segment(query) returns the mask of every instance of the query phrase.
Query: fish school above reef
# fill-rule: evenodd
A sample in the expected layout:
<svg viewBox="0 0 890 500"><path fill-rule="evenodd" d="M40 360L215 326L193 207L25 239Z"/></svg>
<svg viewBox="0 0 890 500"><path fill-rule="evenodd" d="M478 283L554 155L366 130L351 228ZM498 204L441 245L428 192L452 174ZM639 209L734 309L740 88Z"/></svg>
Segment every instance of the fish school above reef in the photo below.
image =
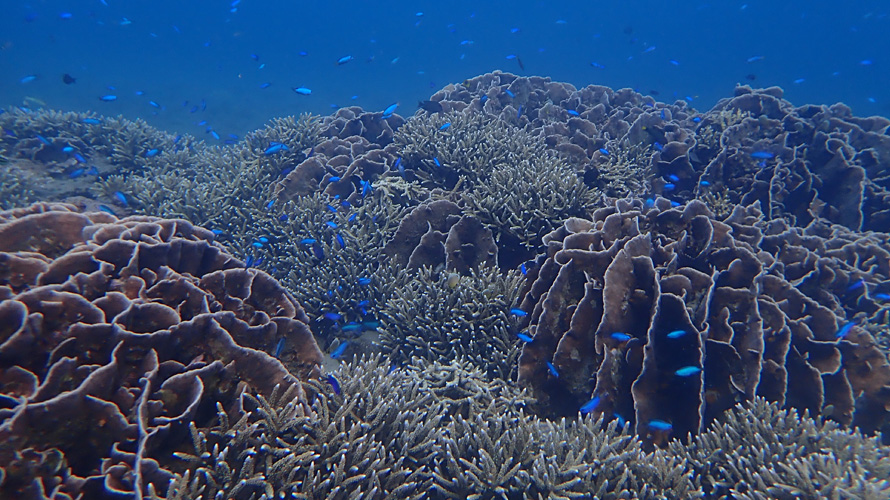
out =
<svg viewBox="0 0 890 500"><path fill-rule="evenodd" d="M627 89L572 85L496 72L446 86L409 115L397 103L379 112L346 107L329 116L279 117L235 144L220 147L154 129L143 122L81 113L10 107L0 117L0 375L0 497L22 499L109 498L345 499L550 498L889 498L890 490L890 120L855 117L845 105L793 107L778 88L741 87L706 112L680 101L669 105Z"/></svg>

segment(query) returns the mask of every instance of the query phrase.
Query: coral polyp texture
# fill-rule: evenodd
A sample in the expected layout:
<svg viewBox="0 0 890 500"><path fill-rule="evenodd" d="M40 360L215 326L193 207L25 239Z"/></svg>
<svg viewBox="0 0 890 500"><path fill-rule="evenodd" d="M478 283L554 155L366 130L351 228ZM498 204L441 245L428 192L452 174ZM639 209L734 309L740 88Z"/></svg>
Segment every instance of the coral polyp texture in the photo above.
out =
<svg viewBox="0 0 890 500"><path fill-rule="evenodd" d="M40 491L97 498L118 494L142 495L150 488L165 488L173 476L169 469L179 463L171 454L191 445L189 428L202 428L220 412L238 412L241 393L272 394L276 389L302 395L301 380L318 374L321 357L300 305L277 282L261 271L246 268L212 240L214 235L183 220L167 220L138 216L120 219L102 212L84 214L67 205L42 204L0 213L0 376L2 391L0 463L5 475L0 489L11 495L16 487L37 499ZM56 478L49 483L32 470L21 463L54 462Z"/></svg>
<svg viewBox="0 0 890 500"><path fill-rule="evenodd" d="M614 498L888 498L890 428L890 120L855 117L847 106L794 106L775 88L740 87L707 111L683 101L664 103L634 91L493 72L443 87L411 115L343 107L329 116L287 116L220 146L156 130L139 120L14 107L0 116L0 235L0 495L4 498L336 498Z"/></svg>
<svg viewBox="0 0 890 500"><path fill-rule="evenodd" d="M674 208L661 197L651 204L624 200L595 211L591 219L571 219L544 239L548 249L528 274L521 308L529 312L528 331L532 340L525 345L519 361L519 380L532 388L538 402L558 414L575 414L588 400L599 402L589 411L632 423L640 435L656 443L703 430L733 404L758 397L873 432L890 430L890 366L870 331L886 320L887 306L871 294L890 285L887 235L859 233L817 221L802 229L766 219L756 205L736 208L728 218L719 222L701 201Z"/></svg>

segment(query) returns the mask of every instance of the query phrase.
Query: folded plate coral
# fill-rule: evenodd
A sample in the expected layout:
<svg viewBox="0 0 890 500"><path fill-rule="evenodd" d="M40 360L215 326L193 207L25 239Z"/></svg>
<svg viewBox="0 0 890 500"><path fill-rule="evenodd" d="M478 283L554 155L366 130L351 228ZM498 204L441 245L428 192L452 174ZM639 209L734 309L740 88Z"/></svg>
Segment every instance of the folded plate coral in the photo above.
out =
<svg viewBox="0 0 890 500"><path fill-rule="evenodd" d="M191 444L189 428L203 428L219 411L239 413L241 394L272 394L277 386L298 397L302 397L301 379L317 375L321 357L301 306L276 281L262 271L247 269L213 240L213 233L182 220L166 220L143 216L118 219L104 212L82 214L69 205L38 204L0 213L0 435L1 496L7 498L16 491L97 498L145 494L152 488L166 489L177 461L171 454Z"/></svg>
<svg viewBox="0 0 890 500"><path fill-rule="evenodd" d="M815 223L806 228L790 228L786 223L766 220L756 206L736 207L731 216L719 222L701 201L675 208L661 197L653 203L623 200L594 212L591 220L571 219L544 239L548 249L527 276L521 308L528 312L529 334L534 339L525 345L519 363L519 380L531 388L542 407L555 414L574 414L588 401L597 398L592 412L631 422L639 434L655 444L701 431L729 407L757 396L871 432L888 430L890 420L890 364L869 332L868 319L880 309L885 318L887 305L869 298L870 291L890 286L887 234L856 234L844 228Z"/></svg>

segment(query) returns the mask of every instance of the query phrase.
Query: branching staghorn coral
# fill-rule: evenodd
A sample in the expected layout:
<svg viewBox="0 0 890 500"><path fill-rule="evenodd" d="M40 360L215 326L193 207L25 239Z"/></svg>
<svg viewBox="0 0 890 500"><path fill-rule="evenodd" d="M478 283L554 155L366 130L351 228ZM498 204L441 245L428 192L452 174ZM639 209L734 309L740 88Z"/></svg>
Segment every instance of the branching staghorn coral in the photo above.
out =
<svg viewBox="0 0 890 500"><path fill-rule="evenodd" d="M541 237L552 227L568 217L585 214L596 199L596 194L586 187L571 166L547 148L542 138L504 122L475 112L466 111L457 113L413 116L395 134L394 145L404 164L406 178L419 180L424 187L460 193L450 198L464 201L470 212L494 230L496 241L509 245L519 244L527 250L537 248ZM439 197L450 197L439 193Z"/></svg>
<svg viewBox="0 0 890 500"><path fill-rule="evenodd" d="M795 491L813 493L812 498L838 492L840 498L886 498L890 451L872 439L783 410L760 399L731 409L724 420L685 446L675 440L669 448L650 453L618 422L590 416L547 421L526 414L521 403L528 396L503 381L487 385L480 371L459 360L448 364L420 362L394 370L384 358L377 356L341 365L325 382L313 380L304 385L313 403L310 412L291 402L289 393L278 392L269 398L248 396L243 415L219 414L219 425L206 432L193 432L195 450L178 454L183 462L164 497L168 500L192 498L201 493L206 498L289 498L422 498L434 500L457 498L545 499L550 498L654 499L671 498L721 498L728 493L741 498L792 498ZM452 397L465 390L467 397Z"/></svg>
<svg viewBox="0 0 890 500"><path fill-rule="evenodd" d="M516 270L503 274L491 267L473 269L468 277L453 273L438 273L426 268L410 273L406 271L400 285L394 288L391 299L386 302L379 313L383 324L380 343L395 361L404 362L416 356L428 360L453 359L465 356L474 365L484 370L489 376L509 380L515 379L516 363L519 354L516 321L507 316L509 309L518 297L520 276Z"/></svg>

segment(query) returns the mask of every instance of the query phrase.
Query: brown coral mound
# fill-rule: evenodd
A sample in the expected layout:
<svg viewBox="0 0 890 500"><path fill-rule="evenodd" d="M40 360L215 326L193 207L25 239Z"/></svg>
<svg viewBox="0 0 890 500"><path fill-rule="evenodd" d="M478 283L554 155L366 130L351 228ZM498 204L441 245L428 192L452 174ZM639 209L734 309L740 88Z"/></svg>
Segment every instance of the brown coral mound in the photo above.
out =
<svg viewBox="0 0 890 500"><path fill-rule="evenodd" d="M105 213L78 214L71 206L42 204L0 213L0 464L3 474L0 490L4 498L36 491L104 499L123 494L144 494L153 488L165 488L174 471L182 465L172 454L191 447L189 427L201 428L219 412L239 412L244 391L270 395L276 387L291 388L297 398L302 396L298 379L316 374L321 355L306 324L308 319L300 306L278 283L261 271L247 269L213 242L213 234L184 221L139 217L119 219Z"/></svg>
<svg viewBox="0 0 890 500"><path fill-rule="evenodd" d="M529 312L529 332L535 339L524 347L519 366L520 380L533 389L535 396L557 413L572 414L593 397L600 398L592 411L632 422L640 435L658 444L670 437L698 433L736 402L760 397L871 432L889 429L890 365L868 330L867 318L886 306L867 298L869 291L888 287L886 235L857 234L843 228L815 224L805 229L764 221L756 205L736 208L729 218L719 222L700 201L672 209L669 201L660 198L653 204L623 200L594 213L592 220L571 219L544 239L549 251L529 273L521 308Z"/></svg>

